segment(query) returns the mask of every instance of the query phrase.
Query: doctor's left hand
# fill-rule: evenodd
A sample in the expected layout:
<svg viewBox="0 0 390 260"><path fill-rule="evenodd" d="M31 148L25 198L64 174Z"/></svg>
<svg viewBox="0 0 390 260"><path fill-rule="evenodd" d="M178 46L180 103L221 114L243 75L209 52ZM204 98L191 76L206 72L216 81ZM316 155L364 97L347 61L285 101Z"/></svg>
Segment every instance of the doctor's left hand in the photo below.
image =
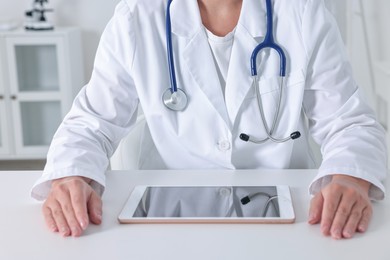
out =
<svg viewBox="0 0 390 260"><path fill-rule="evenodd" d="M367 228L372 215L372 206L368 194L371 185L372 184L364 180L349 176L341 175L333 175L331 182L313 197L311 203L309 213L309 224L321 224L321 232L327 236L331 235L334 239L351 238L357 232L364 233Z"/></svg>
<svg viewBox="0 0 390 260"><path fill-rule="evenodd" d="M58 232L63 236L80 236L87 227L90 221L95 224L100 224L102 220L102 202L100 197L92 188L89 184L91 180L78 176L68 177L55 180L52 181L51 190L42 208L46 223L50 230L54 232Z"/></svg>

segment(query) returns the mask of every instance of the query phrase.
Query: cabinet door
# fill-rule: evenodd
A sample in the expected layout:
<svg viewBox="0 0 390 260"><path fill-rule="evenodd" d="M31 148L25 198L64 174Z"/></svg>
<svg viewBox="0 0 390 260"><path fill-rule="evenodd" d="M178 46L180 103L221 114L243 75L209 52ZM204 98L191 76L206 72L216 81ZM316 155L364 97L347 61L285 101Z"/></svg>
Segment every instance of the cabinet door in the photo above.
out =
<svg viewBox="0 0 390 260"><path fill-rule="evenodd" d="M8 131L9 127L9 123L7 115L9 110L7 110L7 105L9 104L6 99L7 95L6 88L5 89L6 83L6 76L4 58L5 53L3 50L2 42L0 40L0 154L9 154L10 152L10 145L9 147L11 137Z"/></svg>
<svg viewBox="0 0 390 260"><path fill-rule="evenodd" d="M9 144L10 138L11 140L9 133L8 135L8 130L9 124L6 122L10 122L7 119L7 111L5 102L5 94L1 92L1 85L0 88L0 154L9 154L10 152Z"/></svg>
<svg viewBox="0 0 390 260"><path fill-rule="evenodd" d="M66 86L64 84L66 76L65 63L65 55L62 37L9 37L6 42L9 65L11 103L14 128L15 149L17 154L21 155L31 154L31 157L45 157L50 143L53 136L62 119L63 114L62 103L62 97L66 96L64 92Z"/></svg>

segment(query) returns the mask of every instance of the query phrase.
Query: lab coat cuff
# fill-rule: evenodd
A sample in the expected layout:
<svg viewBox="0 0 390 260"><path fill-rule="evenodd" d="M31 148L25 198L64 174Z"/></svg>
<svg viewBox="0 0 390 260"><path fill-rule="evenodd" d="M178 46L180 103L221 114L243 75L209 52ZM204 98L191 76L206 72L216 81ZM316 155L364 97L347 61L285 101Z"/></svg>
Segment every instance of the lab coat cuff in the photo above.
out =
<svg viewBox="0 0 390 260"><path fill-rule="evenodd" d="M383 200L385 196L385 189L382 183L377 179L371 175L363 171L357 169L349 168L331 168L327 169L320 169L319 173L311 183L309 187L309 191L311 195L314 195L322 190L325 186L329 184L332 179L332 176L336 174L340 174L362 179L367 181L372 184L369 191L369 198L372 200Z"/></svg>
<svg viewBox="0 0 390 260"><path fill-rule="evenodd" d="M95 174L91 174L91 171L76 169L78 170L70 169L65 169L49 173L44 173L36 182L33 186L30 193L31 197L37 200L41 201L45 200L48 196L50 191L52 182L53 180L62 178L69 177L79 176L88 178L92 180L90 185L98 195L102 196L105 188L105 177L104 173L99 175Z"/></svg>

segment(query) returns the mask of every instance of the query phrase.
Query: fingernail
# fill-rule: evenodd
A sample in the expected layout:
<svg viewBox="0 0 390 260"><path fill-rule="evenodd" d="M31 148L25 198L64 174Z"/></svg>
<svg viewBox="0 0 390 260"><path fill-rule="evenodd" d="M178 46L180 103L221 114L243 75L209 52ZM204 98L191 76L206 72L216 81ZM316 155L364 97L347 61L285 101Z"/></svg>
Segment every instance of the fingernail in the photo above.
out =
<svg viewBox="0 0 390 260"><path fill-rule="evenodd" d="M365 232L365 230L366 230L364 226L359 226L358 229L359 232Z"/></svg>
<svg viewBox="0 0 390 260"><path fill-rule="evenodd" d="M349 230L343 232L343 236L346 238L351 238L352 236L352 232Z"/></svg>
<svg viewBox="0 0 390 260"><path fill-rule="evenodd" d="M86 221L82 220L81 219L80 224L81 227L84 231L87 227L87 225Z"/></svg>
<svg viewBox="0 0 390 260"><path fill-rule="evenodd" d="M80 235L80 232L78 228L74 227L71 228L72 232L72 236L75 237L76 237Z"/></svg>
<svg viewBox="0 0 390 260"><path fill-rule="evenodd" d="M314 213L310 213L309 216L308 222L309 221L310 222L314 221L316 216L315 215Z"/></svg>
<svg viewBox="0 0 390 260"><path fill-rule="evenodd" d="M61 230L61 235L63 236L67 236L69 231L66 227L62 227Z"/></svg>
<svg viewBox="0 0 390 260"><path fill-rule="evenodd" d="M329 227L327 226L322 226L321 229L322 232L327 232L329 229Z"/></svg>
<svg viewBox="0 0 390 260"><path fill-rule="evenodd" d="M322 233L327 236L328 236L330 232L329 233L330 226L323 226L321 229Z"/></svg>
<svg viewBox="0 0 390 260"><path fill-rule="evenodd" d="M49 228L53 231L51 232L58 232L58 230L57 226L54 225Z"/></svg>
<svg viewBox="0 0 390 260"><path fill-rule="evenodd" d="M336 239L341 239L341 230L334 230L336 231L332 232L332 237Z"/></svg>

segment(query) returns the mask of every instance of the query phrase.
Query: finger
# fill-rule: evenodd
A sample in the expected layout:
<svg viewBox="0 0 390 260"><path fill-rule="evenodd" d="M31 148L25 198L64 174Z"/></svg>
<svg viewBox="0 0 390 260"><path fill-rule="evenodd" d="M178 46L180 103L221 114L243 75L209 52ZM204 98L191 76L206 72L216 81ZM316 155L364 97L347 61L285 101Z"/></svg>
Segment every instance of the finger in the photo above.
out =
<svg viewBox="0 0 390 260"><path fill-rule="evenodd" d="M321 232L326 236L330 235L330 231L333 221L342 196L340 191L336 190L328 190L325 194L323 194L324 198L324 202L321 219Z"/></svg>
<svg viewBox="0 0 390 260"><path fill-rule="evenodd" d="M66 220L71 231L71 235L74 236L80 236L82 232L79 223L76 218L73 207L70 197L70 193L66 195L60 196L59 202L63 212L63 214Z"/></svg>
<svg viewBox="0 0 390 260"><path fill-rule="evenodd" d="M358 232L363 233L367 230L369 222L372 216L372 208L370 204L369 207L365 208L363 211L361 219L358 225L357 230Z"/></svg>
<svg viewBox="0 0 390 260"><path fill-rule="evenodd" d="M352 209L354 206L356 202L354 198L344 194L344 196L342 196L341 200L337 208L336 213L334 217L330 232L333 238L337 239L341 239L343 230L350 216Z"/></svg>
<svg viewBox="0 0 390 260"><path fill-rule="evenodd" d="M81 188L79 189L75 189L73 193L71 193L71 203L72 203L75 216L78 222L80 227L84 230L86 229L89 223L89 220L87 208L87 196L85 191Z"/></svg>
<svg viewBox="0 0 390 260"><path fill-rule="evenodd" d="M67 222L62 210L61 207L58 202L57 202L52 205L51 206L50 211L51 209L51 214L55 222L58 229L58 232L63 236L68 236L71 234L70 229Z"/></svg>
<svg viewBox="0 0 390 260"><path fill-rule="evenodd" d="M317 224L320 222L321 218L322 211L323 207L324 200L321 192L318 192L312 199L310 205L309 214L309 218L308 222L311 224Z"/></svg>
<svg viewBox="0 0 390 260"><path fill-rule="evenodd" d="M42 211L44 216L45 222L48 228L53 232L57 232L59 231L55 220L54 219L51 209L45 203L42 209Z"/></svg>
<svg viewBox="0 0 390 260"><path fill-rule="evenodd" d="M97 224L101 224L102 218L102 202L100 196L94 191L92 191L87 205L88 209L89 216L92 223Z"/></svg>
<svg viewBox="0 0 390 260"><path fill-rule="evenodd" d="M355 204L351 211L350 215L347 222L346 223L342 233L343 237L348 238L352 238L358 228L358 225L361 220L363 214L364 208L365 210L365 205L361 203L357 204Z"/></svg>

